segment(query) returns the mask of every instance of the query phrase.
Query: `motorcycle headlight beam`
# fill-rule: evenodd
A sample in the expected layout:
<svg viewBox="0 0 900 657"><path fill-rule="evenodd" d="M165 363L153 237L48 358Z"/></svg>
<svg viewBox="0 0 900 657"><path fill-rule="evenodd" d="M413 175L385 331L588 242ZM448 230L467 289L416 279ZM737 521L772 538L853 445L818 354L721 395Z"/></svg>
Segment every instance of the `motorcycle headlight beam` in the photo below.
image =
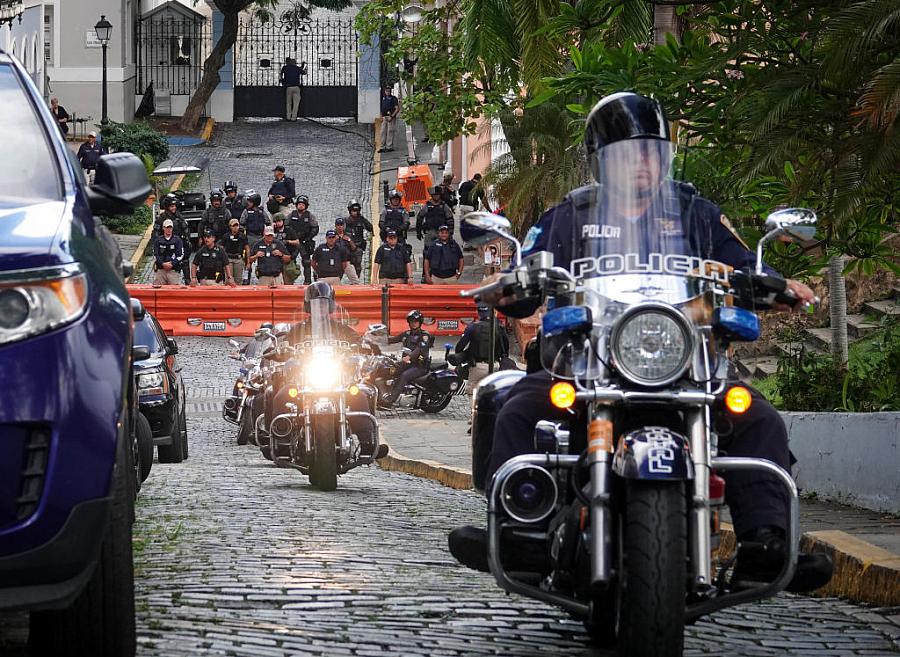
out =
<svg viewBox="0 0 900 657"><path fill-rule="evenodd" d="M340 384L341 376L340 362L330 351L314 352L312 356L305 365L305 375L307 387L317 390L324 390L336 388Z"/></svg>
<svg viewBox="0 0 900 657"><path fill-rule="evenodd" d="M663 386L679 379L690 365L693 348L693 332L686 318L671 306L657 303L645 303L634 306L624 313L613 328L610 340L610 350L615 367L624 378L637 385L650 386Z"/></svg>

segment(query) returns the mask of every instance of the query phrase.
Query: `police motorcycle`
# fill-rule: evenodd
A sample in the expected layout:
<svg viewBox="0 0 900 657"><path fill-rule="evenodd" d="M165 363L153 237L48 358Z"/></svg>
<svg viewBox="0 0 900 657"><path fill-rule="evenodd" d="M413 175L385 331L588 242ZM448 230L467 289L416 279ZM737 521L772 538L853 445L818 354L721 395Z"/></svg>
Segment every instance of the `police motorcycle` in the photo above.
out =
<svg viewBox="0 0 900 657"><path fill-rule="evenodd" d="M265 390L266 371L262 359L262 354L277 343L278 335L274 332L272 323L264 323L255 333L251 339L242 345L233 339L228 342L236 351L229 354L230 358L241 361L239 372L234 384L232 394L224 400L222 415L227 422L238 426L237 445L244 445L251 441L255 442L255 424L254 401L257 395Z"/></svg>
<svg viewBox="0 0 900 657"><path fill-rule="evenodd" d="M370 464L387 454L387 446L379 442L378 424L374 414L375 390L359 380L359 351L363 348L350 325L352 321L344 310L335 304L330 286L317 282L307 289L307 317L293 326L286 340L265 352L265 357L281 363L282 367L270 375L264 415L268 452L277 467L292 468L308 476L312 486L324 491L334 490L337 485L337 476L357 467ZM327 287L332 296L321 298L310 298L310 290L317 286Z"/></svg>
<svg viewBox="0 0 900 657"><path fill-rule="evenodd" d="M769 460L719 456L713 406L723 398L729 414L745 412L752 398L744 387L728 387L731 343L757 339L760 325L754 311L797 301L782 278L763 273L762 247L770 239L805 240L815 235L815 213L799 208L771 213L758 248L756 270L730 271L726 265L676 250L676 238L689 228L676 217L619 227L624 252L603 253L603 240L584 240L582 235L598 227L573 224L569 234L554 237L571 240L571 269L553 266L553 254L541 251L516 260L516 267L492 284L461 293L478 299L496 293L546 300L540 335L540 364L551 374L550 403L571 419L566 423L541 420L534 429L534 454L516 456L499 467L490 482L484 481L493 441L493 423L508 391L525 373L500 371L482 380L473 399L473 476L476 488L488 492L487 561L500 588L561 607L583 623L598 644L617 647L619 656L682 655L684 625L724 608L773 596L789 584L798 560L799 524L797 487L789 474ZM732 587L727 574L733 562L718 557L719 522L724 506L724 482L716 472L756 470L772 474L789 498L788 554L775 581L750 588ZM470 225L518 244L506 219L485 213L471 213L463 220ZM521 542L536 542L547 559L529 570L512 558Z"/></svg>

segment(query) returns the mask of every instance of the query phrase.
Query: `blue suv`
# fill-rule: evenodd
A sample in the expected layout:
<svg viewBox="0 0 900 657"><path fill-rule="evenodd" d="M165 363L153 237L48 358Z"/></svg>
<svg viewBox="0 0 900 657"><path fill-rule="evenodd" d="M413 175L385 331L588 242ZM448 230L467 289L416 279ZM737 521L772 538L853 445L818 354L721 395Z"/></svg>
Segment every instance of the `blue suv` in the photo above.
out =
<svg viewBox="0 0 900 657"><path fill-rule="evenodd" d="M136 404L132 373L132 317L121 257L113 239L93 216L130 213L150 192L144 166L135 155L120 153L104 156L98 164L94 186L86 187L81 169L60 134L47 107L23 68L0 50L0 101L5 156L0 159L0 367L4 383L0 401L0 610L30 610L29 644L32 654L119 656L135 654L135 637L131 532L134 499L133 430Z"/></svg>

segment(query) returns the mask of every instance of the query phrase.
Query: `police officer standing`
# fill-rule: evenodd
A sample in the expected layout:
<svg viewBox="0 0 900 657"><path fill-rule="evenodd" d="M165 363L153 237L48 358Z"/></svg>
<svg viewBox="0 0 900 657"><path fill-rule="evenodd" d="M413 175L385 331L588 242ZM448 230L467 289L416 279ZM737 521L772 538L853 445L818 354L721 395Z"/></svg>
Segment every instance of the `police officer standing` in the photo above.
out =
<svg viewBox="0 0 900 657"><path fill-rule="evenodd" d="M281 212L289 213L292 209L290 205L295 195L295 179L285 176L285 167L282 165L278 165L272 170L275 178L268 192L267 208L270 213Z"/></svg>
<svg viewBox="0 0 900 657"><path fill-rule="evenodd" d="M230 214L232 218L240 220L245 209L245 204L243 195L239 194L237 184L233 181L229 180L224 183L223 188L225 195L223 202L223 206Z"/></svg>
<svg viewBox="0 0 900 657"><path fill-rule="evenodd" d="M442 196L443 192L441 186L437 185L430 190L431 197L417 215L416 229L417 237L425 242L423 252L427 250L428 246L438 237L438 231L440 226L447 226L452 234L454 223L453 213L443 200Z"/></svg>
<svg viewBox="0 0 900 657"><path fill-rule="evenodd" d="M262 239L264 228L272 222L264 208L260 207L261 197L255 190L249 189L245 198L246 206L241 217L240 222L247 234L248 242L252 248L256 243Z"/></svg>
<svg viewBox="0 0 900 657"><path fill-rule="evenodd" d="M219 241L219 245L224 248L231 266L232 270L233 279L239 284L243 282L245 268L248 255L248 244L247 237L242 233L238 219L232 218L229 222L229 232Z"/></svg>
<svg viewBox="0 0 900 657"><path fill-rule="evenodd" d="M88 184L93 184L97 164L101 156L107 153L107 149L97 142L97 136L96 132L92 131L88 133L88 140L80 145L77 153L77 157L85 174Z"/></svg>
<svg viewBox="0 0 900 657"><path fill-rule="evenodd" d="M462 249L456 241L450 237L450 228L444 225L439 228L438 238L426 249L423 265L423 279L426 284L456 284L463 271L464 261Z"/></svg>
<svg viewBox="0 0 900 657"><path fill-rule="evenodd" d="M186 257L182 239L174 233L174 223L171 219L167 218L162 221L162 233L154 238L153 251L155 260L154 265L155 272L153 285L157 287L163 285L179 285L182 280L181 270Z"/></svg>
<svg viewBox="0 0 900 657"><path fill-rule="evenodd" d="M377 280L378 284L408 284L412 276L412 266L410 256L405 246L398 243L398 234L393 230L388 230L386 237L386 242L380 245L375 255L372 276L372 280Z"/></svg>
<svg viewBox="0 0 900 657"><path fill-rule="evenodd" d="M172 221L174 234L179 237L182 243L184 254L184 263L190 262L190 255L193 249L190 240L190 229L187 222L180 213L177 206L177 197L171 193L164 196L162 204L163 209L159 214L155 222L154 229L158 235L163 233L163 225L166 220ZM184 282L189 283L189 273L186 266L184 269Z"/></svg>
<svg viewBox="0 0 900 657"><path fill-rule="evenodd" d="M344 252L345 259L349 262L343 272L347 275L349 284L354 285L360 284L360 280L356 268L353 263L353 254L358 248L353 240L345 231L345 219L341 218L335 219L336 247Z"/></svg>
<svg viewBox="0 0 900 657"><path fill-rule="evenodd" d="M299 244L298 253L302 263L304 276L304 285L312 284L310 259L316 247L314 237L319 233L319 226L316 218L309 210L309 197L302 194L296 197L295 209L288 217L287 224L296 233Z"/></svg>
<svg viewBox="0 0 900 657"><path fill-rule="evenodd" d="M201 217L200 228L201 235L205 235L206 232L211 232L217 240L221 239L228 231L228 227L230 214L227 209L223 207L224 194L221 189L213 189L210 194L210 204Z"/></svg>
<svg viewBox="0 0 900 657"><path fill-rule="evenodd" d="M475 173L471 179L462 183L459 187L458 191L460 220L467 214L478 209L480 203L487 212L493 212L487 200L484 188L480 186L482 178L481 173Z"/></svg>
<svg viewBox="0 0 900 657"><path fill-rule="evenodd" d="M223 247L216 244L216 236L208 230L203 237L204 243L195 254L191 266L191 286L202 285L220 285L224 283L232 287L236 285L228 255Z"/></svg>
<svg viewBox="0 0 900 657"><path fill-rule="evenodd" d="M285 264L282 274L285 285L293 285L299 274L295 259L299 249L300 242L295 232L291 227L286 225L284 213L278 212L273 217L273 226L275 233L275 241L285 244L288 249L290 256L290 260Z"/></svg>
<svg viewBox="0 0 900 657"><path fill-rule="evenodd" d="M468 326L455 347L455 353L463 356L466 362L470 363L474 366L491 362L491 311L488 306L478 305L477 310L478 320ZM500 325L496 317L493 321L495 338L494 342L493 361L496 364L503 359L508 358L509 352L509 341L505 331Z"/></svg>
<svg viewBox="0 0 900 657"><path fill-rule="evenodd" d="M399 242L406 244L407 232L410 227L410 219L409 214L402 204L403 193L396 189L392 189L388 195L388 203L383 209L379 219L379 231L382 242L386 240L388 231L396 231Z"/></svg>
<svg viewBox="0 0 900 657"><path fill-rule="evenodd" d="M361 214L361 204L356 199L352 199L348 204L348 216L345 220L345 231L349 236L356 248L351 251L350 261L353 265L358 276L362 276L362 261L366 248L366 232L373 233L373 227L369 220Z"/></svg>
<svg viewBox="0 0 900 657"><path fill-rule="evenodd" d="M383 396L382 404L389 406L395 403L401 392L410 381L427 374L430 361L430 349L433 343L433 337L427 332L422 329L423 315L419 310L412 310L406 315L409 329L398 336L390 337L387 344L401 343L402 348L410 350L408 354L402 357L400 366L395 376L391 391Z"/></svg>
<svg viewBox="0 0 900 657"><path fill-rule="evenodd" d="M332 285L340 285L342 278L349 263L349 259L346 251L338 245L338 241L336 231L328 229L325 234L326 239L324 244L319 244L315 249L311 257L311 264L316 273L317 281L324 281Z"/></svg>
<svg viewBox="0 0 900 657"><path fill-rule="evenodd" d="M275 240L275 229L271 226L265 226L263 234L263 238L250 249L249 264L257 262L257 270L258 284L272 287L283 284L283 266L290 261L290 255L287 246L281 242Z"/></svg>

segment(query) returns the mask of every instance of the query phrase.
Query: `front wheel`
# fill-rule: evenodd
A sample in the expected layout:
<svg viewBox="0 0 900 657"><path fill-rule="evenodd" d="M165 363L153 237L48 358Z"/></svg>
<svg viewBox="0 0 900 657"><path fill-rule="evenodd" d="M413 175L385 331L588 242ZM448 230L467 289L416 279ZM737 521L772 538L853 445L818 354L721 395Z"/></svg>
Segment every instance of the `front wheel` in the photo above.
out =
<svg viewBox="0 0 900 657"><path fill-rule="evenodd" d="M448 406L452 398L452 392L442 393L432 390L424 392L420 407L425 413L438 413Z"/></svg>
<svg viewBox="0 0 900 657"><path fill-rule="evenodd" d="M620 581L620 607L618 623L618 656L623 657L662 657L679 656L683 653L685 600L687 531L686 524L686 502L683 482L650 482L631 480L626 483L626 506L622 524L622 547Z"/></svg>
<svg viewBox="0 0 900 657"><path fill-rule="evenodd" d="M252 414L249 408L244 408L242 414L237 437L237 445L246 445L250 439L253 432L253 427Z"/></svg>
<svg viewBox="0 0 900 657"><path fill-rule="evenodd" d="M151 471L154 452L154 448L152 430L149 422L142 412L138 412L135 418L135 431L137 439L139 458L139 482L142 483L147 479Z"/></svg>
<svg viewBox="0 0 900 657"><path fill-rule="evenodd" d="M310 483L321 491L334 491L337 486L337 468L334 421L333 415L317 416L312 423L314 453L309 472Z"/></svg>

